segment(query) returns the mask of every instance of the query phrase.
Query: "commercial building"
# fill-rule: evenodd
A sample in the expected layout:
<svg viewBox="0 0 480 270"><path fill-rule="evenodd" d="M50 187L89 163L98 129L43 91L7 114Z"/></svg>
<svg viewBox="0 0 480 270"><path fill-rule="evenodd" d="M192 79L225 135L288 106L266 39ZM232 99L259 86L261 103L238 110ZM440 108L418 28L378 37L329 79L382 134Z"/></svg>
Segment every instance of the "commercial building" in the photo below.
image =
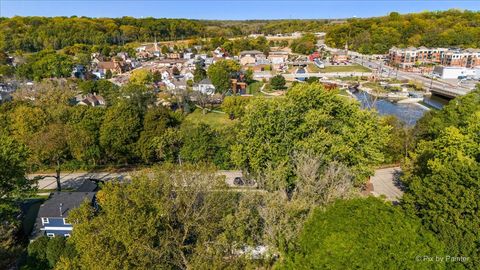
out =
<svg viewBox="0 0 480 270"><path fill-rule="evenodd" d="M452 67L436 66L433 71L433 75L438 77L442 79L451 79L472 78L476 79L480 78L480 67L478 68L455 67L454 67Z"/></svg>

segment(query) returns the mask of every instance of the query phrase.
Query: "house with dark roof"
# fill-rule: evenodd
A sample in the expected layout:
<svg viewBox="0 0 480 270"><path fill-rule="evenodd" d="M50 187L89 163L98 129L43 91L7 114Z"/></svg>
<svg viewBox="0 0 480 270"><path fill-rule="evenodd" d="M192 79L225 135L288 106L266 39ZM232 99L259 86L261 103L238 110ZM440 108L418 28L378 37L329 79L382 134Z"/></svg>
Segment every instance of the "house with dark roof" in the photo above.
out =
<svg viewBox="0 0 480 270"><path fill-rule="evenodd" d="M55 192L50 195L50 198L41 205L37 217L37 219L34 230L34 235L46 235L49 237L61 236L68 237L71 235L73 227L67 220L68 215L71 210L80 206L84 201L95 205L95 196L96 192Z"/></svg>

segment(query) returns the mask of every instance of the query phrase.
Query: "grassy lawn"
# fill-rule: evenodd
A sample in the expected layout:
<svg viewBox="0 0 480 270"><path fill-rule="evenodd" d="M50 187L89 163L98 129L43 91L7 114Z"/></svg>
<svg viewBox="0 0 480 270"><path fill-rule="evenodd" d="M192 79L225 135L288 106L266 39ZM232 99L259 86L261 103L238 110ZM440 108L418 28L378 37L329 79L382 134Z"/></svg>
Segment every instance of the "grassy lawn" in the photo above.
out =
<svg viewBox="0 0 480 270"><path fill-rule="evenodd" d="M198 108L193 112L186 117L185 121L187 121L194 124L204 123L209 125L214 128L220 128L231 125L236 122L231 120L230 120L227 114L217 113L213 112L209 112L205 114L202 114L202 110Z"/></svg>
<svg viewBox="0 0 480 270"><path fill-rule="evenodd" d="M342 72L370 72L371 70L367 68L360 65L355 64L353 65L344 66L346 65L330 66L328 66L323 69L321 69L321 72L325 73Z"/></svg>
<svg viewBox="0 0 480 270"><path fill-rule="evenodd" d="M321 72L325 69L321 69L319 68L314 64L308 64L307 68L308 72L312 73L316 73Z"/></svg>

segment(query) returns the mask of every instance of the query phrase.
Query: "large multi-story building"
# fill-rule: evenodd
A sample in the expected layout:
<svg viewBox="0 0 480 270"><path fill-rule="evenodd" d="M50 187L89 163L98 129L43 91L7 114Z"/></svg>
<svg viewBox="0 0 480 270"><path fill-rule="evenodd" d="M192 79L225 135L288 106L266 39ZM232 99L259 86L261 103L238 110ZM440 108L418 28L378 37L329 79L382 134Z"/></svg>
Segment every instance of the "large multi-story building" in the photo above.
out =
<svg viewBox="0 0 480 270"><path fill-rule="evenodd" d="M390 65L402 68L410 68L419 64L437 64L447 66L466 67L470 68L473 67L480 66L480 49L468 49L462 50L458 49L436 48L431 48L421 47L417 48L413 47L403 48L392 47L389 51L388 57Z"/></svg>
<svg viewBox="0 0 480 270"><path fill-rule="evenodd" d="M480 66L480 49L467 49L465 50L451 50L446 52L443 57L441 64L445 66L467 67L469 68L473 67Z"/></svg>

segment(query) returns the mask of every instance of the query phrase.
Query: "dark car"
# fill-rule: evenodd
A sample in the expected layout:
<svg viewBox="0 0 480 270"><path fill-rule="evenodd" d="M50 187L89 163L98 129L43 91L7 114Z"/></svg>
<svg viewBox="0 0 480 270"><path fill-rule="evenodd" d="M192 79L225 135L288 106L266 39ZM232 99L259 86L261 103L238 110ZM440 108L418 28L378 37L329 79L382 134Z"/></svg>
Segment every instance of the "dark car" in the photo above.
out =
<svg viewBox="0 0 480 270"><path fill-rule="evenodd" d="M245 185L245 183L243 179L241 178L243 177L235 177L233 183L234 185L241 186Z"/></svg>

